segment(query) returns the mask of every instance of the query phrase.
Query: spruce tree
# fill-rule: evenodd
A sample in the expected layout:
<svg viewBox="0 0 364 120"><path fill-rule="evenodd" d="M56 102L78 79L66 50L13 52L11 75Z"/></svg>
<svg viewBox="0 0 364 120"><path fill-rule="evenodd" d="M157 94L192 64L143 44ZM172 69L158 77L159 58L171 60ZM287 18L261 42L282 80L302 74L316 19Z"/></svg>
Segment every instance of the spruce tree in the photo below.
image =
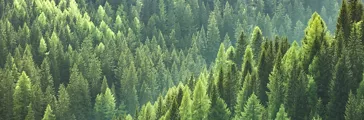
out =
<svg viewBox="0 0 364 120"><path fill-rule="evenodd" d="M244 108L244 112L240 114L242 114L242 115L241 119L254 120L258 120L262 119L262 114L264 110L264 108L260 103L260 101L254 93L249 97L249 98Z"/></svg>
<svg viewBox="0 0 364 120"><path fill-rule="evenodd" d="M25 118L27 114L27 107L30 103L32 99L32 86L29 78L25 72L23 71L16 85L13 96L13 109L14 119L18 120L22 119L26 119Z"/></svg>
<svg viewBox="0 0 364 120"><path fill-rule="evenodd" d="M45 111L44 116L42 120L56 120L56 116L54 115L53 110L52 110L50 105L48 104Z"/></svg>
<svg viewBox="0 0 364 120"><path fill-rule="evenodd" d="M207 88L204 83L206 78L204 78L204 75L200 75L200 77L196 84L195 88L193 92L193 96L192 111L192 119L204 120L208 119L208 114L210 106L210 101L207 94Z"/></svg>
<svg viewBox="0 0 364 120"><path fill-rule="evenodd" d="M285 111L285 110L283 103L280 107L278 112L277 113L275 120L290 120L290 119Z"/></svg>
<svg viewBox="0 0 364 120"><path fill-rule="evenodd" d="M76 65L74 65L71 70L70 82L67 87L67 91L69 95L70 101L70 111L75 115L76 119L84 120L89 118L90 117L91 107L91 103L89 89L89 85L87 81L79 71Z"/></svg>

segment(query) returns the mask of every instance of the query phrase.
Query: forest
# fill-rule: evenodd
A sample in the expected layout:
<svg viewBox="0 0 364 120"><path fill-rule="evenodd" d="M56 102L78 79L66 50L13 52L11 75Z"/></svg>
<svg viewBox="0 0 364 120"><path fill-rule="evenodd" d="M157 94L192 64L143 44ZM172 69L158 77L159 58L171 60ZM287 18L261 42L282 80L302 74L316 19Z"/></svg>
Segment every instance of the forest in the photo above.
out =
<svg viewBox="0 0 364 120"><path fill-rule="evenodd" d="M0 0L0 120L7 120L364 120L364 9L362 0Z"/></svg>

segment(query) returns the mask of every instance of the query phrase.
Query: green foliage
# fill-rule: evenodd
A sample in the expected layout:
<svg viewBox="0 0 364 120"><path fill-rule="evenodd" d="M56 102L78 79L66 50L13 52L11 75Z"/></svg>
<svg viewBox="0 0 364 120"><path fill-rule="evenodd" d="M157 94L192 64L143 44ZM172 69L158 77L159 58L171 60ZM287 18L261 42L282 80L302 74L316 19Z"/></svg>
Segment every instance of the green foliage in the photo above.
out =
<svg viewBox="0 0 364 120"><path fill-rule="evenodd" d="M115 99L109 88L106 88L105 92L97 95L94 107L96 119L103 120L107 119L111 119L114 115L115 111Z"/></svg>
<svg viewBox="0 0 364 120"><path fill-rule="evenodd" d="M56 120L56 119L55 115L54 115L50 105L48 104L46 109L42 120Z"/></svg>
<svg viewBox="0 0 364 120"><path fill-rule="evenodd" d="M15 88L13 96L13 107L14 119L25 119L26 116L28 112L26 111L28 110L27 107L30 103L32 99L32 93L31 95L32 90L31 83L29 78L25 72L22 72L21 76L20 76Z"/></svg>
<svg viewBox="0 0 364 120"><path fill-rule="evenodd" d="M260 103L260 101L254 93L249 97L249 98L244 108L244 112L242 112L242 116L241 119L257 120L262 119L262 114L264 110L264 108Z"/></svg>
<svg viewBox="0 0 364 120"><path fill-rule="evenodd" d="M280 107L278 112L277 113L275 120L290 120L290 119L285 111L285 110L283 103Z"/></svg>
<svg viewBox="0 0 364 120"><path fill-rule="evenodd" d="M191 99L190 90L188 86L187 85L184 89L183 95L180 107L179 108L179 112L181 120L191 120L192 118L192 103L193 101Z"/></svg>
<svg viewBox="0 0 364 120"><path fill-rule="evenodd" d="M89 85L88 83L83 76L79 71L76 65L74 65L71 71L70 82L67 87L67 92L69 93L70 105L70 111L75 115L76 119L82 119L80 120L88 119L90 116L90 111L91 113L90 107L91 109L91 103L89 89Z"/></svg>
<svg viewBox="0 0 364 120"><path fill-rule="evenodd" d="M207 86L205 86L205 81L206 79L204 75L202 74L197 82L193 92L192 115L192 119L195 119L204 120L208 119L208 114L211 102L209 98L208 99L207 90Z"/></svg>
<svg viewBox="0 0 364 120"><path fill-rule="evenodd" d="M90 119L159 119L163 120L184 119L244 119L362 119L364 105L363 96L363 46L364 42L363 5L361 0L320 0L174 0L54 0L0 0L0 119L57 119L61 120ZM311 11L320 11L321 16L315 13ZM198 80L193 79L198 76Z"/></svg>

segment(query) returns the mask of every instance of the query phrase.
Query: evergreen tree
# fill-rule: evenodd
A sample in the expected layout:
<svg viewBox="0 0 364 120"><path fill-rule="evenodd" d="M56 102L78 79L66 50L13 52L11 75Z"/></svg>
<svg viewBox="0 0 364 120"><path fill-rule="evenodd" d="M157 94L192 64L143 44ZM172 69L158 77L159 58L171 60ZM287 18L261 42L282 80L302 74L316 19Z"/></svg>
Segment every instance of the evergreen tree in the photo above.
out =
<svg viewBox="0 0 364 120"><path fill-rule="evenodd" d="M204 75L200 75L200 77L196 84L195 88L193 92L193 96L192 111L192 119L195 119L204 120L208 119L208 114L210 106L210 101L206 92L207 92L207 88L204 83L206 78L204 78Z"/></svg>
<svg viewBox="0 0 364 120"><path fill-rule="evenodd" d="M12 119L13 107L13 101L14 88L15 84L14 84L18 77L19 77L17 68L15 64L14 58L9 54L6 58L5 68L4 70L0 70L0 78L1 76L0 83L0 102L0 119Z"/></svg>
<svg viewBox="0 0 364 120"><path fill-rule="evenodd" d="M181 104L179 108L179 112L181 120L191 120L192 118L192 102L190 92L190 90L188 86L185 86L182 99Z"/></svg>
<svg viewBox="0 0 364 120"><path fill-rule="evenodd" d="M70 100L69 95L64 85L62 83L59 88L58 94L58 98L56 102L56 104L55 115L58 120L73 120L71 119L72 117L71 108L70 104Z"/></svg>
<svg viewBox="0 0 364 120"><path fill-rule="evenodd" d="M267 86L269 90L269 92L267 92L268 98L268 108L267 108L269 119L273 119L276 118L276 114L279 110L279 106L282 104L283 104L284 93L284 89L283 80L284 79L283 75L283 71L281 67L281 63L278 59L269 77L269 82Z"/></svg>
<svg viewBox="0 0 364 120"><path fill-rule="evenodd" d="M251 43L250 41L252 49L254 56L254 57L256 60L259 56L260 50L261 52L261 45L264 41L263 35L262 32L259 27L255 27L253 32L252 34Z"/></svg>
<svg viewBox="0 0 364 120"><path fill-rule="evenodd" d="M69 95L70 101L70 111L75 115L76 119L84 120L89 118L90 117L91 103L89 89L89 85L87 81L85 80L83 76L79 71L76 65L74 65L71 70L70 83L68 84L67 91Z"/></svg>
<svg viewBox="0 0 364 120"><path fill-rule="evenodd" d="M31 103L26 107L28 107L27 111L28 110L27 116L26 114L25 120L35 120L34 116L34 112L32 108L32 104Z"/></svg>
<svg viewBox="0 0 364 120"><path fill-rule="evenodd" d="M338 19L336 25L336 31L335 35L338 36L339 33L342 32L344 37L345 38L349 38L350 34L350 22L351 22L350 18L351 18L350 16L350 12L347 4L347 0L342 0L341 8L340 9Z"/></svg>
<svg viewBox="0 0 364 120"><path fill-rule="evenodd" d="M122 85L120 89L121 89L122 95L121 99L125 102L126 108L126 109L130 115L131 114L134 115L134 111L138 110L137 109L138 103L139 105L135 82L137 82L137 76L134 64L132 61L130 65L127 70L126 68L123 73L124 74L122 79L121 81L121 85Z"/></svg>
<svg viewBox="0 0 364 120"><path fill-rule="evenodd" d="M228 109L226 104L223 99L220 98L215 85L213 85L211 99L211 106L209 112L208 119L211 120L225 120L230 118L230 110Z"/></svg>
<svg viewBox="0 0 364 120"><path fill-rule="evenodd" d="M245 51L244 58L242 65L242 67L241 78L242 78L240 82L240 85L243 86L244 81L246 76L247 76L248 73L252 74L253 70L255 69L254 64L255 66L253 52L251 47L249 45Z"/></svg>
<svg viewBox="0 0 364 120"><path fill-rule="evenodd" d="M278 112L277 113L275 120L290 120L290 119L285 111L285 110L283 103L280 107Z"/></svg>
<svg viewBox="0 0 364 120"><path fill-rule="evenodd" d="M13 109L14 119L18 120L23 119L25 119L27 112L28 109L26 109L27 107L30 103L32 99L32 95L31 93L32 91L31 86L32 86L29 78L25 72L23 71L16 85L13 96Z"/></svg>
<svg viewBox="0 0 364 120"><path fill-rule="evenodd" d="M56 120L56 116L54 115L50 105L48 104L44 114L44 116L42 120Z"/></svg>
<svg viewBox="0 0 364 120"><path fill-rule="evenodd" d="M267 85L269 81L269 75L273 68L273 59L272 51L270 51L270 48L264 48L262 45L262 50L261 50L259 58L257 67L259 79L259 87L258 85L259 93L258 98L259 98L264 106L268 106L267 105L268 98L266 93L268 90ZM266 44L270 44L267 42L263 43ZM269 47L271 47L270 45Z"/></svg>
<svg viewBox="0 0 364 120"><path fill-rule="evenodd" d="M352 73L350 69L348 69L347 57L346 56L342 56L338 61L335 67L335 71L333 79L331 83L330 99L328 104L327 113L327 119L331 119L333 120L340 119L344 119L345 107L347 102L350 89L349 85L351 80L352 80Z"/></svg>
<svg viewBox="0 0 364 120"><path fill-rule="evenodd" d="M103 120L107 119L111 119L114 115L115 111L115 99L109 88L106 88L106 91L103 93L97 95L95 105L94 107L96 119Z"/></svg>
<svg viewBox="0 0 364 120"><path fill-rule="evenodd" d="M242 115L241 119L255 120L259 120L262 119L262 114L264 110L264 108L260 103L260 101L254 93L249 97L249 98L244 108L244 112L241 113Z"/></svg>
<svg viewBox="0 0 364 120"><path fill-rule="evenodd" d="M216 13L212 12L209 17L208 24L209 22L207 29L207 40L208 38L207 44L207 48L208 48L207 52L205 56L207 63L210 63L216 56L217 51L218 53L217 45L218 47L221 41L218 25L218 21L215 15L219 13Z"/></svg>
<svg viewBox="0 0 364 120"><path fill-rule="evenodd" d="M243 31L241 31L240 37L239 37L237 42L236 49L235 53L236 53L235 59L234 61L239 69L240 71L243 59L243 56L247 47L249 43L246 39Z"/></svg>
<svg viewBox="0 0 364 120"><path fill-rule="evenodd" d="M321 48L321 44L327 44L329 43L328 39L327 28L325 23L319 15L319 14L315 12L309 21L308 26L305 30L305 36L302 42L303 52L303 66L306 73L308 70L309 64L311 64L313 60L314 56L316 56L319 52L321 49L325 49L326 48Z"/></svg>

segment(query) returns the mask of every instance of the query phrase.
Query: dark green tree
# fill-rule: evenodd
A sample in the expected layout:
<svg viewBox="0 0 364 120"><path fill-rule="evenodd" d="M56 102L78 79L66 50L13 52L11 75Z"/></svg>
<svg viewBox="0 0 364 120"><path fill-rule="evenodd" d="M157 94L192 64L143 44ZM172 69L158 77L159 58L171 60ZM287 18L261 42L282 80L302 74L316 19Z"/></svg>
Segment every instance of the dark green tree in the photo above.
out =
<svg viewBox="0 0 364 120"><path fill-rule="evenodd" d="M75 65L74 65L71 70L70 81L69 79L70 82L67 87L67 91L69 95L70 103L70 111L75 115L76 119L84 120L90 118L91 107L91 103L89 89L89 85L87 81L79 71L77 66Z"/></svg>

